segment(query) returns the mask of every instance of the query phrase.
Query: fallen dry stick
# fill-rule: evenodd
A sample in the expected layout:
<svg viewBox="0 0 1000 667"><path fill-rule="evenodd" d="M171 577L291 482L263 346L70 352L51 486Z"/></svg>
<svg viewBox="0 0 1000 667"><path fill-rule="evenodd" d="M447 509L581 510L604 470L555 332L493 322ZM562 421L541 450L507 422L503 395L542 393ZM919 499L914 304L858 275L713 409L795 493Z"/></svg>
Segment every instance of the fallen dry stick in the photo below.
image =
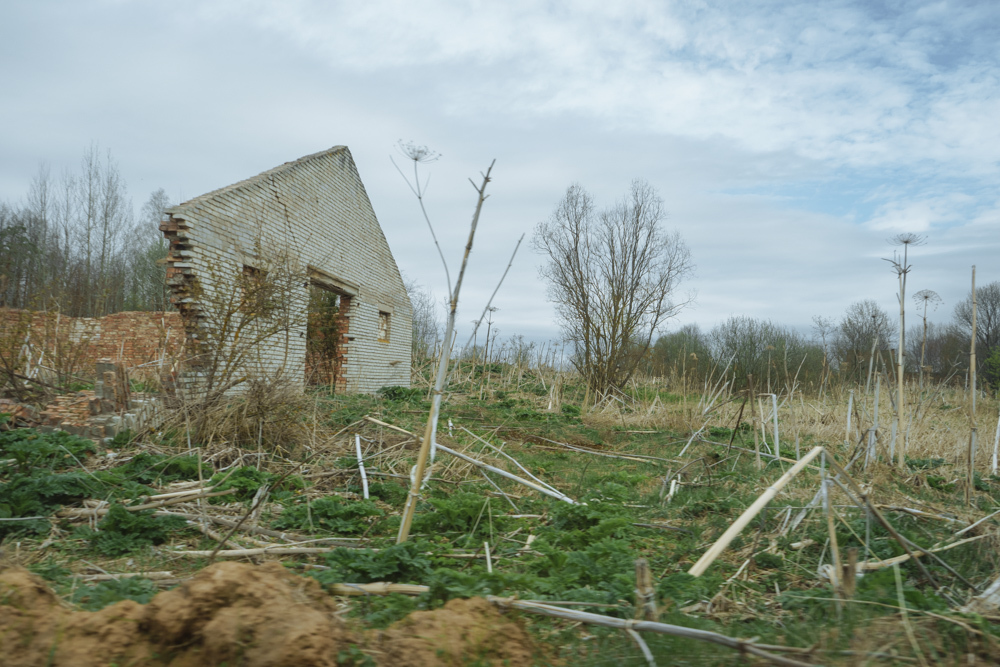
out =
<svg viewBox="0 0 1000 667"><path fill-rule="evenodd" d="M194 495L211 491L211 487L200 487L198 488L192 488L176 491L148 496L147 500L152 501L163 500L183 496Z"/></svg>
<svg viewBox="0 0 1000 667"><path fill-rule="evenodd" d="M237 492L235 488L222 491L199 494L200 495L190 495L134 506L123 506L127 511L139 511L149 509L154 509L199 499L227 495ZM56 516L63 518L87 518L91 517L102 516L108 513L109 508L73 508L61 510Z"/></svg>
<svg viewBox="0 0 1000 667"><path fill-rule="evenodd" d="M886 530L890 535L904 550L912 559L913 551L910 547L910 543L903 538L887 520L877 507L873 504L860 486L835 459L831 454L826 460L842 480L833 479L839 484L845 490L850 489L848 496L855 495L854 499L861 508L866 507L871 511L872 515ZM940 588L936 581L919 559L913 559L923 575L936 588ZM963 578L956 573L945 563L935 556L933 557L960 578Z"/></svg>
<svg viewBox="0 0 1000 667"><path fill-rule="evenodd" d="M557 491L553 491L547 488L534 483L495 467L484 463L473 458L437 443L436 448L455 457L506 478L519 483L540 493L571 504L578 504L573 499Z"/></svg>
<svg viewBox="0 0 1000 667"><path fill-rule="evenodd" d="M910 560L911 556L907 553L902 555L880 561L865 561L857 563L857 570L860 572L877 570ZM989 534L984 534L968 538L938 548L928 549L926 553L920 550L912 552L914 557L919 557L928 554L936 553L948 550L990 536Z"/></svg>
<svg viewBox="0 0 1000 667"><path fill-rule="evenodd" d="M328 553L344 547L325 547L321 548L291 547L277 546L262 548L221 550L166 551L164 554L189 557L209 557L214 553L216 557L224 557L235 558L266 555L302 555Z"/></svg>
<svg viewBox="0 0 1000 667"><path fill-rule="evenodd" d="M717 541L689 570L689 574L697 577L704 573L707 569L755 516L803 469L825 449L821 446L817 446L801 459L762 494L723 534Z"/></svg>
<svg viewBox="0 0 1000 667"><path fill-rule="evenodd" d="M1000 510L999 510L980 519L974 523L959 531L954 534L957 536L959 536L970 530L971 530L984 522L1000 513Z"/></svg>
<svg viewBox="0 0 1000 667"><path fill-rule="evenodd" d="M654 456L633 454L628 455L612 454L604 452L600 452L585 448L571 445L538 436L533 436L533 439L541 440L547 442L575 451L602 457L619 459L647 463L651 461L655 461L671 463L677 463L676 459L668 459Z"/></svg>
<svg viewBox="0 0 1000 667"><path fill-rule="evenodd" d="M444 452L478 467L489 471L528 487L543 494L571 504L578 504L574 500L561 493L542 486L513 474L477 460L464 454L451 449L439 443L435 443L436 449ZM410 436L416 438L414 434L401 428L368 416L363 418L370 422Z"/></svg>
<svg viewBox="0 0 1000 667"><path fill-rule="evenodd" d="M328 588L334 595L347 596L386 595L395 593L407 595L419 595L429 591L429 587L423 585L403 584L380 582L364 584L354 584L346 583L333 585Z"/></svg>
<svg viewBox="0 0 1000 667"><path fill-rule="evenodd" d="M341 546L355 546L351 543L367 542L362 538L339 537L325 538L316 538L309 536L244 525L240 529L247 532L285 540L289 540L297 542L310 541L319 541L345 543ZM236 520L205 514L199 514L178 512L156 511L155 516L175 516L192 520L208 520L214 523L232 528L238 524Z"/></svg>
<svg viewBox="0 0 1000 667"><path fill-rule="evenodd" d="M813 667L810 663L806 663L770 653L757 647L754 642L730 637L713 632L650 621L627 620L586 612L564 609L546 604L493 596L485 596L488 601L502 608L513 609L584 623L625 630L653 632L713 643L763 658L775 664L791 667Z"/></svg>
<svg viewBox="0 0 1000 667"><path fill-rule="evenodd" d="M173 572L169 571L156 571L154 572L140 572L111 574L111 573L87 575L79 575L77 578L84 582L107 581L138 577L154 580L161 580L174 578Z"/></svg>

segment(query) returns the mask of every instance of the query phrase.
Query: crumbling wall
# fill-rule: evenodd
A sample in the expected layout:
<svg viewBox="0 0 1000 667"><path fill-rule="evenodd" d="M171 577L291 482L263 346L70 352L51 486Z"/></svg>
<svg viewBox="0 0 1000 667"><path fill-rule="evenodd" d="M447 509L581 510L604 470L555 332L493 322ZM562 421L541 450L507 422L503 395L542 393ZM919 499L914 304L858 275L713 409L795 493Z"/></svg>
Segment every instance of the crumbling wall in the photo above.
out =
<svg viewBox="0 0 1000 667"><path fill-rule="evenodd" d="M153 367L162 359L166 365L181 356L184 340L182 319L177 312L121 312L99 318L74 318L51 312L0 308L0 343L23 355L32 370L40 367L43 375L57 368L68 373L78 372L89 378L98 359L109 359L126 368Z"/></svg>
<svg viewBox="0 0 1000 667"><path fill-rule="evenodd" d="M276 257L295 266L286 266L289 275L301 275L299 282L288 281L283 303L301 311L302 318L291 318L287 328L275 332L255 347L253 359L245 360L258 372L304 382L306 370L306 310L310 285L317 285L340 294L345 327L339 351L337 389L354 392L372 392L384 386L409 384L412 310L403 282L348 149L341 146L296 160L249 179L202 196L168 210L169 217L160 227L171 244L167 262L167 281L174 301L184 319L190 351L217 337L224 320L218 316L219 305L235 288L228 280L246 269L267 275ZM180 384L191 389L204 380L206 372L193 365Z"/></svg>

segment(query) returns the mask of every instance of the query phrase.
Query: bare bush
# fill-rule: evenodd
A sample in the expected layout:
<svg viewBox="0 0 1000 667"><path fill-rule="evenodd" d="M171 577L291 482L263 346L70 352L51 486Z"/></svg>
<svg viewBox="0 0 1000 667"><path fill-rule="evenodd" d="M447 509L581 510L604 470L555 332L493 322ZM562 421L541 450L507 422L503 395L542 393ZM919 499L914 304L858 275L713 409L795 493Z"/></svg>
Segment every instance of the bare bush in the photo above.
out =
<svg viewBox="0 0 1000 667"><path fill-rule="evenodd" d="M201 278L196 277L187 285L185 323L188 329L187 367L191 369L192 397L206 403L212 403L242 384L261 377L281 378L286 376L302 378L303 368L289 366L293 336L306 330L308 309L301 286L309 281L306 270L283 245L264 238L259 234L253 245L254 266L234 266L206 265ZM284 351L279 359L266 354L275 348Z"/></svg>

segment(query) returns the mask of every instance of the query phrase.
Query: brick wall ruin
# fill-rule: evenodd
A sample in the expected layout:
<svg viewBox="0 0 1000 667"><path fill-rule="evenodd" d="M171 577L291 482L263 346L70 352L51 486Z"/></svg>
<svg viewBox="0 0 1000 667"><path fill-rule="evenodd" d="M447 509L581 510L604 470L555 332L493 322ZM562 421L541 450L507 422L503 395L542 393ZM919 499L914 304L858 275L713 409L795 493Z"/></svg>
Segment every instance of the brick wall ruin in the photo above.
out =
<svg viewBox="0 0 1000 667"><path fill-rule="evenodd" d="M248 373L303 382L315 363L307 363L307 315L310 289L318 287L339 296L338 343L329 383L341 391L370 392L390 385L410 385L411 306L400 275L347 147L340 146L303 158L171 208L161 228L171 245L167 261L167 281L184 322L190 361L179 382L179 390L196 392L210 382L238 384ZM220 365L238 365L238 371L227 366L224 380L219 380ZM268 284L258 295L257 282Z"/></svg>
<svg viewBox="0 0 1000 667"><path fill-rule="evenodd" d="M121 312L99 318L72 318L57 313L0 308L0 342L5 354L16 355L34 376L51 377L56 373L77 374L89 379L99 359L109 359L141 376L145 367L152 378L160 372L160 361L167 367L181 355L184 340L184 326L177 312Z"/></svg>

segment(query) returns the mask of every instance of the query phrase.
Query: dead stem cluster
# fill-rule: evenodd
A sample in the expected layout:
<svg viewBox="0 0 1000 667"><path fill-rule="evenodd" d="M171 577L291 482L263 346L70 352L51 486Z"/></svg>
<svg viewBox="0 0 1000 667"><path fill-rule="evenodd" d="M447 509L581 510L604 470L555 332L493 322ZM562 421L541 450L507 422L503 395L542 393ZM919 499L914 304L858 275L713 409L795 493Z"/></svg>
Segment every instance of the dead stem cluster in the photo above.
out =
<svg viewBox="0 0 1000 667"><path fill-rule="evenodd" d="M625 429L672 429L682 432L707 434L713 429L733 429L738 421L744 429L756 429L765 452L773 454L776 438L782 455L800 454L806 443L840 447L849 455L857 448L872 445L871 463L878 457L886 461L902 447L906 457L912 461L940 459L953 466L956 477L962 474L969 438L969 415L972 399L970 391L944 384L920 390L915 382L906 385L903 436L897 433L895 410L896 389L881 382L866 388L834 387L819 397L788 387L773 394L731 391L731 382L723 380L686 393L680 383L665 384L661 378L640 378L632 382L631 391L602 397L586 411L588 422ZM975 454L975 469L981 473L995 473L994 443L1000 408L998 398L981 394L976 408L980 417L981 444Z"/></svg>

